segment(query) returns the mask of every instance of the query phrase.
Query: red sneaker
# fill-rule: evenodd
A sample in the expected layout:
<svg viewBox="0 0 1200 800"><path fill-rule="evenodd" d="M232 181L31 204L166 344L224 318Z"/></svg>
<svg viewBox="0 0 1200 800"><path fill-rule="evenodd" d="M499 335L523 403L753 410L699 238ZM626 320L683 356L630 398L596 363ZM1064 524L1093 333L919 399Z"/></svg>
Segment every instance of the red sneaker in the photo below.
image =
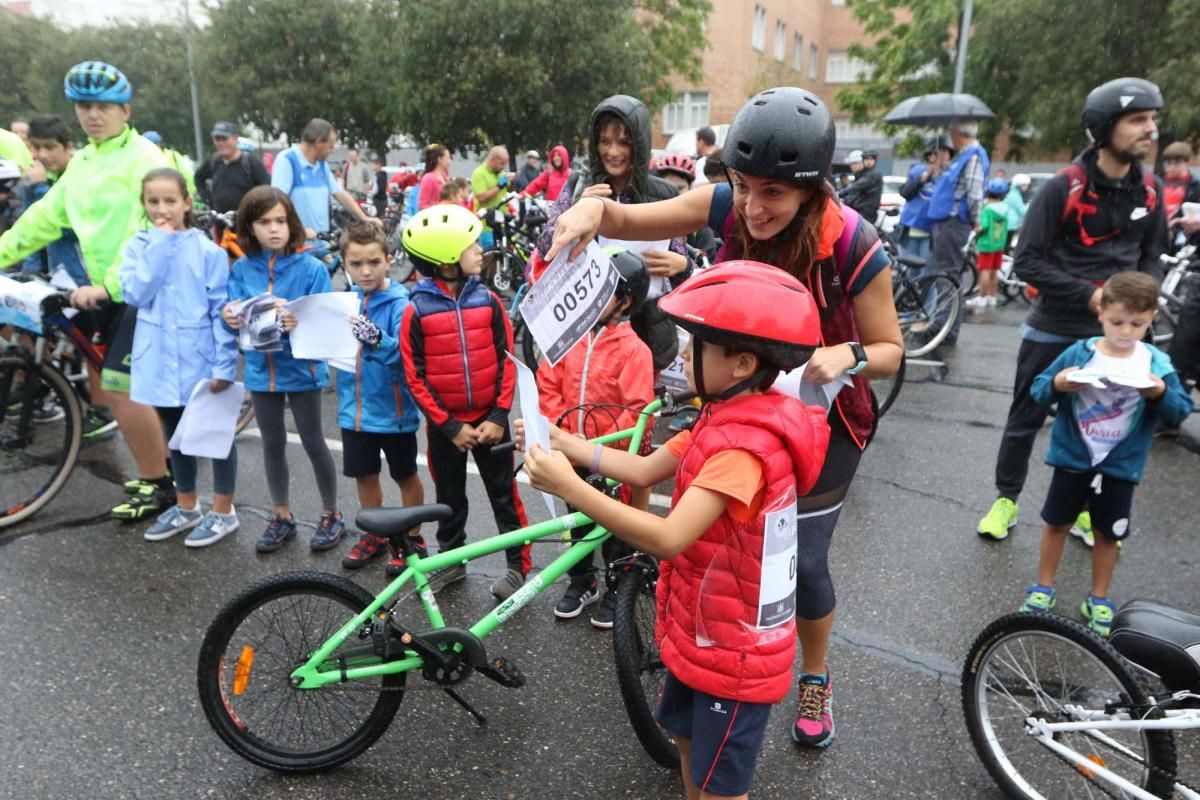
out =
<svg viewBox="0 0 1200 800"><path fill-rule="evenodd" d="M386 539L364 531L355 545L342 559L342 565L345 569L354 570L361 568L383 552L388 543Z"/></svg>

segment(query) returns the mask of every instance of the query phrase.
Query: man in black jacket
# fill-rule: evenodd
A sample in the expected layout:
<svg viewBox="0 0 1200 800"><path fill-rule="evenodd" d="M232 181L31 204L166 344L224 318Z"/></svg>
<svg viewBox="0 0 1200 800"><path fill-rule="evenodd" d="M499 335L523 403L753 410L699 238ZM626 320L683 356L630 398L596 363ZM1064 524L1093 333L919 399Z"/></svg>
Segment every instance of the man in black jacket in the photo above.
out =
<svg viewBox="0 0 1200 800"><path fill-rule="evenodd" d="M869 223L875 224L881 202L883 187L882 176L876 171L877 153L873 150L866 150L861 153L862 167L856 173L854 182L841 193L843 201L857 212Z"/></svg>
<svg viewBox="0 0 1200 800"><path fill-rule="evenodd" d="M1024 485L1035 436L1049 413L1029 395L1033 380L1076 340L1103 333L1097 315L1104 281L1116 272L1135 269L1162 279L1160 259L1166 244L1166 224L1161 183L1141 163L1157 139L1156 116L1163 103L1158 86L1138 78L1120 78L1091 90L1081 118L1091 144L1071 166L1050 180L1035 196L1026 215L1014 261L1015 272L1040 292L1022 328L1013 396L997 459L994 478L999 496L976 530L979 535L1000 541L1017 522L1017 499ZM1090 534L1090 518L1080 518L1078 535Z"/></svg>
<svg viewBox="0 0 1200 800"><path fill-rule="evenodd" d="M270 184L270 176L261 161L252 154L241 151L238 146L238 132L236 126L228 122L219 122L214 125L211 136L216 153L200 165L195 174L195 181L200 198L211 208L220 213L237 210L244 195L253 187Z"/></svg>

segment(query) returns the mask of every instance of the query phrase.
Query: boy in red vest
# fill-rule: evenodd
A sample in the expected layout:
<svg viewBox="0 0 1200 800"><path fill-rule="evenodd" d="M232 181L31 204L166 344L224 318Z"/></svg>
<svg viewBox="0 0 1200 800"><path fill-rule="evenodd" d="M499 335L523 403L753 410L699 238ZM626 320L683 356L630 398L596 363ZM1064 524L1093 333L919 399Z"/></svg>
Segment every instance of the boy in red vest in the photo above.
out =
<svg viewBox="0 0 1200 800"><path fill-rule="evenodd" d="M499 532L515 530L528 525L514 477L512 452L493 453L492 446L508 440L508 417L515 389L515 369L505 354L512 349L512 327L500 301L477 279L482 267L482 252L477 240L483 227L479 219L462 206L437 204L412 217L402 234L403 245L424 277L413 289L401 322L399 342L408 389L427 420L427 456L438 502L452 507L454 514L439 524L436 537L442 552L465 544L468 499L465 487L468 451L473 455L486 489ZM504 600L522 586L531 567L529 544L506 550L508 569L491 587L493 594ZM437 589L466 576L465 564L446 569L432 582Z"/></svg>
<svg viewBox="0 0 1200 800"><path fill-rule="evenodd" d="M757 262L733 261L697 274L658 302L661 310L693 335L684 355L687 380L706 404L694 429L677 436L649 457L597 446L553 428L551 454L531 447L525 463L535 487L556 494L631 545L660 558L656 634L668 673L655 718L676 737L687 798L747 797L771 705L784 699L791 685L795 645L795 580L790 567L797 556L795 500L812 487L823 463L829 432L824 414L770 388L779 372L805 364L820 340L819 318L814 301L802 284L783 271ZM649 486L675 475L672 510L665 519L611 499L579 479L572 465L588 465L595 472L634 486Z"/></svg>

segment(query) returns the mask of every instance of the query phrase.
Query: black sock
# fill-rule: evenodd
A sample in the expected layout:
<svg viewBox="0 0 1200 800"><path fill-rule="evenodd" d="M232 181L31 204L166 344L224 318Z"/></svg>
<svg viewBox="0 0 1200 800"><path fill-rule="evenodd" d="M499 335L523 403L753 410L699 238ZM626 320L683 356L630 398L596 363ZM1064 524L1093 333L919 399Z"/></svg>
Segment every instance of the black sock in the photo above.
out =
<svg viewBox="0 0 1200 800"><path fill-rule="evenodd" d="M164 491L170 492L174 491L174 487L173 480L170 474L168 474L160 478L151 480L148 482L155 484L160 489Z"/></svg>

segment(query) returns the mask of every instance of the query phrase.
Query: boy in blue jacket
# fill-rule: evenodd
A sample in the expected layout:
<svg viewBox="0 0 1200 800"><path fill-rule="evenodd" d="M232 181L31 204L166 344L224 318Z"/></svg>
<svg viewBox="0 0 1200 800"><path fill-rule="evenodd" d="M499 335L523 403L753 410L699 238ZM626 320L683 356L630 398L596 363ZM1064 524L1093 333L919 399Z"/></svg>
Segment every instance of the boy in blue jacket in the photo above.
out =
<svg viewBox="0 0 1200 800"><path fill-rule="evenodd" d="M1090 511L1094 530L1092 587L1079 612L1095 633L1109 635L1116 606L1107 598L1120 542L1129 535L1133 491L1142 477L1153 434L1160 417L1169 425L1178 425L1194 407L1167 355L1142 341L1156 314L1159 284L1146 273L1120 272L1105 281L1098 315L1105 335L1075 342L1032 382L1031 395L1041 405L1059 404L1046 462L1056 468L1042 512L1044 523L1037 582L1028 589L1021 610L1048 612L1056 605L1054 578L1072 524L1081 511Z"/></svg>
<svg viewBox="0 0 1200 800"><path fill-rule="evenodd" d="M348 320L361 344L353 372L337 369L338 419L343 446L343 475L354 479L361 508L381 507L384 503L380 475L382 468L381 452L386 457L390 476L398 484L405 507L424 504L424 490L416 469L418 412L405 381L398 341L399 326L409 298L406 288L387 279L389 262L386 236L380 227L357 223L348 228L339 242L345 267L359 297L359 313ZM364 530L356 544L341 562L346 569L358 569L383 552L389 540ZM386 574L399 576L405 565L402 554L393 548ZM412 534L419 537L419 527Z"/></svg>

